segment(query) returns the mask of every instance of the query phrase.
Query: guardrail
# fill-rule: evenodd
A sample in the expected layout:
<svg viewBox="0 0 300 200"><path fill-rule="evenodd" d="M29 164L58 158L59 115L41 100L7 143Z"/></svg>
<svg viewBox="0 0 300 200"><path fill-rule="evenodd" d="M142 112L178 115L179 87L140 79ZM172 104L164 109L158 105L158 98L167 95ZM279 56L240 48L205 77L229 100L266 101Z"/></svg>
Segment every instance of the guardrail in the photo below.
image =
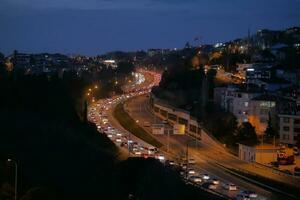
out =
<svg viewBox="0 0 300 200"><path fill-rule="evenodd" d="M219 192L214 190L208 189L200 185L196 184L193 182L189 180L185 180L187 184L193 185L195 187L201 188L200 189L205 191L206 192L210 193L219 197L227 200L232 200L234 199L230 197Z"/></svg>
<svg viewBox="0 0 300 200"><path fill-rule="evenodd" d="M288 174L283 172L278 169L264 165L260 163L254 162L253 162L250 164L254 167L262 169L268 170L274 173L282 176L286 176L287 177L300 179L300 177L294 175Z"/></svg>
<svg viewBox="0 0 300 200"><path fill-rule="evenodd" d="M262 183L250 178L233 171L232 169L221 164L216 162L215 164L222 168L228 172L245 180L252 183L260 186L264 188L266 188L270 190L284 195L289 197L293 199L299 199L295 196L278 189L268 185ZM246 170L238 169L234 169L237 171L239 171L245 174L254 175L258 176L257 175L250 172Z"/></svg>

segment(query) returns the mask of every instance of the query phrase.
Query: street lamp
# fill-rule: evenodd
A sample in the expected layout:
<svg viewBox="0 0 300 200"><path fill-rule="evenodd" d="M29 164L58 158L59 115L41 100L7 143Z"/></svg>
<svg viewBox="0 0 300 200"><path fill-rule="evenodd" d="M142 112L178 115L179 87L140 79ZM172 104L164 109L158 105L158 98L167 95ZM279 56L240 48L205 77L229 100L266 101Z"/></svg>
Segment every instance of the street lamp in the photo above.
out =
<svg viewBox="0 0 300 200"><path fill-rule="evenodd" d="M11 163L14 162L15 168L15 195L14 199L17 200L17 190L18 182L17 184L18 179L17 181L18 175L18 166L16 161L14 161L10 158L8 158L7 161Z"/></svg>
<svg viewBox="0 0 300 200"><path fill-rule="evenodd" d="M98 89L98 86L96 85L93 87L96 89Z"/></svg>

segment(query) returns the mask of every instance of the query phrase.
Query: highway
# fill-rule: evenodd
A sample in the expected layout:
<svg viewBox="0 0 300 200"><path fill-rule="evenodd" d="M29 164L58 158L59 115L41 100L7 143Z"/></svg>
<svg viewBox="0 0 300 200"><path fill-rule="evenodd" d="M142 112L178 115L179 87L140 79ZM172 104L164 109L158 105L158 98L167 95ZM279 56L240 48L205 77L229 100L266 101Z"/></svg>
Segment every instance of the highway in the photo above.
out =
<svg viewBox="0 0 300 200"><path fill-rule="evenodd" d="M280 179L284 178L289 179L286 181L297 183L298 180L291 180L290 177L283 177L266 170L260 169L248 163L244 162L240 160L236 157L225 151L223 147L216 145L216 143L210 143L209 141L197 140L187 135L170 135L169 137L166 135L155 135L156 139L163 143L166 147L169 142L170 152L177 157L177 159L185 155L187 143L189 144L189 156L197 160L198 168L203 170L218 177L220 180L225 179L225 181L233 183L241 187L239 188L255 191L258 193L260 198L256 199L290 199L284 195L275 194L255 185L245 181L224 171L224 168L220 167L218 164L231 167L238 169L239 168L250 170L252 170L256 172L261 171L271 177L272 176ZM148 107L148 99L145 94L144 96L135 97L127 101L126 102L126 109L128 110L131 117L138 120L143 124L143 122L158 123L163 123L162 120L157 117L155 117ZM151 127L142 127L150 134L152 133ZM231 194L235 194L233 191Z"/></svg>
<svg viewBox="0 0 300 200"><path fill-rule="evenodd" d="M164 144L163 148L152 156L156 157L163 155L164 159L174 160L177 164L182 163L182 159L186 154L188 143L188 152L189 158L195 159L196 163L190 166L195 170L196 174L202 178L202 182L210 182L213 177L221 182L218 187L213 190L233 199L243 191L255 191L259 196L253 199L263 200L264 199L290 199L283 195L278 195L239 178L225 171L219 164L226 166L242 166L246 164L225 151L223 147L203 141L196 140L186 135L181 136L175 135L165 136L167 135L155 135L154 137L159 141ZM125 109L134 120L139 120L141 127L146 122L151 124L154 123L162 123L162 120L154 116L148 107L148 100L147 95L152 87L158 84L159 80L149 73L143 72L144 76L143 81L135 82L128 86L125 94L120 96L115 96L111 98L98 101L89 107L89 119L99 127L99 131L106 133L120 148L121 157L125 159L129 156L138 156L145 155L150 156L145 149L155 148L135 136L119 124L112 114L115 106L121 102L125 102ZM229 191L221 186L226 183L233 183L238 187L238 191ZM134 151L130 145L129 141L133 142L137 144L135 149L141 149ZM143 127L149 134L152 134L151 127ZM210 180L203 179L204 174L210 175ZM95 117L96 113L101 113L101 115ZM107 122L103 124L103 117Z"/></svg>

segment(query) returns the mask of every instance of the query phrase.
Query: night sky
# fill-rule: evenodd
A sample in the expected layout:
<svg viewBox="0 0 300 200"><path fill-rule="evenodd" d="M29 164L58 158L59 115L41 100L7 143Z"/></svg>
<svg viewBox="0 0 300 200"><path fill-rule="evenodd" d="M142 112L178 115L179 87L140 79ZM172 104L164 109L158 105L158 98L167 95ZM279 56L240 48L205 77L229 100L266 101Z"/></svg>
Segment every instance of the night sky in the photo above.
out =
<svg viewBox="0 0 300 200"><path fill-rule="evenodd" d="M87 55L95 55L114 50L135 50L151 48L181 48L189 40L192 44L195 37L201 36L201 43L212 43L225 41L245 36L249 28L253 32L260 28L281 29L293 26L300 26L300 0L0 0L0 51L8 55L15 49L24 52L34 53L39 52L56 52L68 54L77 53Z"/></svg>

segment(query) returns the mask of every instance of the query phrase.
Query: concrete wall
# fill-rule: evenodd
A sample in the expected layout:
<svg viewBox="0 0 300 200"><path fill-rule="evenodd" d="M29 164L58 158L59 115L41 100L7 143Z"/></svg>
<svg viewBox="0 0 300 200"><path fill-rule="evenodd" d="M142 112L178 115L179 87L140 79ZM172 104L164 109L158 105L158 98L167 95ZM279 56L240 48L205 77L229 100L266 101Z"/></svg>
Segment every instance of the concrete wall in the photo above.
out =
<svg viewBox="0 0 300 200"><path fill-rule="evenodd" d="M199 123L198 123L196 119L191 117L189 112L182 109L179 109L171 106L157 98L152 94L151 93L149 101L150 103L150 107L155 115L160 118L166 121L172 125L177 124L184 124L186 133L194 137L201 139L201 127Z"/></svg>

